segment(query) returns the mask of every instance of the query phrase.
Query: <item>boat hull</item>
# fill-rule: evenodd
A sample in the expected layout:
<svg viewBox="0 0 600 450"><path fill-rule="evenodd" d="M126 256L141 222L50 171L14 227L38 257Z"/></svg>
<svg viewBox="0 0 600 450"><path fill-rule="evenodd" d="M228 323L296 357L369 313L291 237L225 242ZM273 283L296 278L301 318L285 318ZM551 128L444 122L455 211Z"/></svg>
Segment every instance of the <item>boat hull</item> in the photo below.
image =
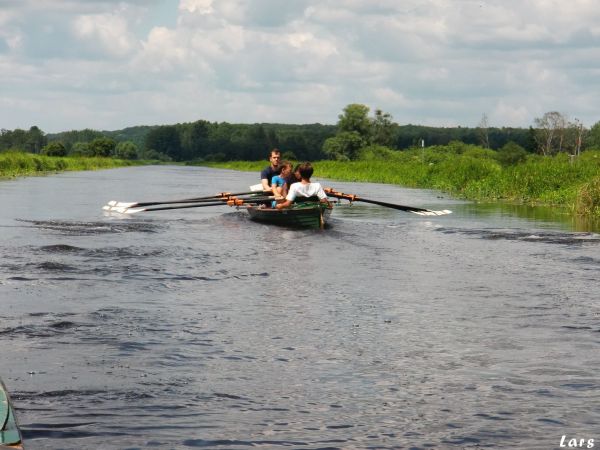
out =
<svg viewBox="0 0 600 450"><path fill-rule="evenodd" d="M22 449L22 443L21 434L15 417L13 408L7 391L2 381L0 379L0 449Z"/></svg>
<svg viewBox="0 0 600 450"><path fill-rule="evenodd" d="M254 206L248 206L247 210L252 220L275 225L300 228L311 228L316 229L324 227L332 211L332 206L325 203L302 203L294 205L290 208L281 209L269 208Z"/></svg>

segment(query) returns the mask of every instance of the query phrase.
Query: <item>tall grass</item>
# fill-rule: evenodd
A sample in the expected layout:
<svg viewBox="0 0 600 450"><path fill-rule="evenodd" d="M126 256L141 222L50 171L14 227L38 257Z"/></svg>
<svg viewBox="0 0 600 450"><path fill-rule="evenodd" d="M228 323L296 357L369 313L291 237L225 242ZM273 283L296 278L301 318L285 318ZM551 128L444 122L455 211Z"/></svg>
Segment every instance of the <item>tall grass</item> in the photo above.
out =
<svg viewBox="0 0 600 450"><path fill-rule="evenodd" d="M123 166L133 164L133 162L108 158L88 157L53 157L16 151L8 151L0 153L0 177L11 177L36 174L48 172L67 171L91 170Z"/></svg>
<svg viewBox="0 0 600 450"><path fill-rule="evenodd" d="M451 143L446 146L440 146L399 152L395 151L369 150L362 154L363 160L342 162L338 161L320 161L314 163L316 177L343 181L385 183L410 187L442 190L456 197L482 201L504 200L516 203L537 204L565 207L578 214L600 216L600 151L587 151L572 162L567 154L559 154L553 157L530 155L522 162L512 165L502 165L497 152L461 143ZM211 163L210 166L249 171L260 171L268 162L230 162L226 163Z"/></svg>

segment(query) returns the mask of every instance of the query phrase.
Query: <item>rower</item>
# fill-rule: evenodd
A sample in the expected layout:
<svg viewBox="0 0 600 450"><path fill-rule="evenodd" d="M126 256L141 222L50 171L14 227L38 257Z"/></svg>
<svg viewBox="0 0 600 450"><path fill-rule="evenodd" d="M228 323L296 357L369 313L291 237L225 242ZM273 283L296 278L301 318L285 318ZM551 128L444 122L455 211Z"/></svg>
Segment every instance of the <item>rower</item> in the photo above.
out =
<svg viewBox="0 0 600 450"><path fill-rule="evenodd" d="M279 149L275 148L270 151L270 165L261 171L261 180L263 191L271 191L271 181L274 176L280 174L281 169L280 165L281 157L281 153Z"/></svg>
<svg viewBox="0 0 600 450"><path fill-rule="evenodd" d="M294 201L303 200L307 200L313 197L317 197L320 202L329 204L326 193L324 191L320 183L316 182L311 182L310 179L314 170L310 162L305 162L298 167L298 171L301 177L301 181L297 183L293 183L289 188L285 201L276 205L277 210L289 207Z"/></svg>

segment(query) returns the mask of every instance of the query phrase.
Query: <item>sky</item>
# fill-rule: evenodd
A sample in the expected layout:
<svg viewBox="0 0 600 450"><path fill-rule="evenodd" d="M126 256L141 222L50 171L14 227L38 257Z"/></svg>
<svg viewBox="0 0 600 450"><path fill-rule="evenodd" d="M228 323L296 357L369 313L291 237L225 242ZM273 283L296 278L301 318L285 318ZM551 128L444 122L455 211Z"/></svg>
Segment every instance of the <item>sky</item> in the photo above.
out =
<svg viewBox="0 0 600 450"><path fill-rule="evenodd" d="M115 130L137 125L169 124L207 120L211 122L250 123L335 124L344 107L356 102L389 113L398 124L476 127L485 115L491 127L529 127L546 112L557 111L589 127L600 120L600 6L593 0L119 0L0 0L0 129L39 127L48 133L78 129Z"/></svg>

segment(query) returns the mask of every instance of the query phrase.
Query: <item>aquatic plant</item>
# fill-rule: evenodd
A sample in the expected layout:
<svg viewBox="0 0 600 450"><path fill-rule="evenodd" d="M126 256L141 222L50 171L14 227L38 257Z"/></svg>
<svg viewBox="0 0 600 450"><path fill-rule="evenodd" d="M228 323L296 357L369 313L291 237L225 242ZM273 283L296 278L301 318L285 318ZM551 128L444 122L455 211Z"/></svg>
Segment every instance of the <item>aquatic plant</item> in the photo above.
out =
<svg viewBox="0 0 600 450"><path fill-rule="evenodd" d="M596 177L591 181L582 185L578 191L577 194L575 206L575 212L579 215L583 215L600 216L600 177Z"/></svg>
<svg viewBox="0 0 600 450"><path fill-rule="evenodd" d="M0 177L12 177L50 172L65 171L91 170L123 166L133 164L129 161L108 158L90 157L55 157L29 153L18 151L6 151L0 153Z"/></svg>

